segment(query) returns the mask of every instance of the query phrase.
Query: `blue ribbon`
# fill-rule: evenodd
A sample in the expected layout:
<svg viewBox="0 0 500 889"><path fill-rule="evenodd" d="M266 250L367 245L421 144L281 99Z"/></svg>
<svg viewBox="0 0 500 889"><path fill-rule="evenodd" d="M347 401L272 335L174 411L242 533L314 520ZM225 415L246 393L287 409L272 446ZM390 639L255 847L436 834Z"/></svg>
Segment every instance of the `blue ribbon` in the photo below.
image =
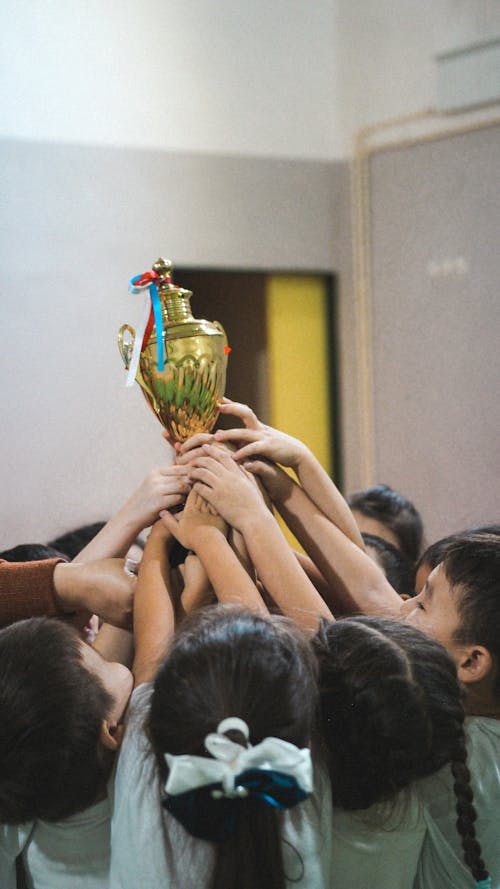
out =
<svg viewBox="0 0 500 889"><path fill-rule="evenodd" d="M224 842L234 834L246 800L237 796L229 798L225 796L214 798L212 792L220 793L222 786L220 781L175 795L167 795L162 802L163 807L173 815L185 828L194 837L217 843ZM244 787L249 795L279 810L291 808L305 800L309 794L302 790L292 776L272 770L270 769L247 769L235 777L235 787Z"/></svg>
<svg viewBox="0 0 500 889"><path fill-rule="evenodd" d="M157 341L157 364L159 372L163 372L164 368L163 345L163 330L161 304L157 287L155 281L150 281L147 285L149 289L155 322ZM129 281L132 288L137 288L137 282L145 275L137 275ZM139 285L138 289L142 289Z"/></svg>

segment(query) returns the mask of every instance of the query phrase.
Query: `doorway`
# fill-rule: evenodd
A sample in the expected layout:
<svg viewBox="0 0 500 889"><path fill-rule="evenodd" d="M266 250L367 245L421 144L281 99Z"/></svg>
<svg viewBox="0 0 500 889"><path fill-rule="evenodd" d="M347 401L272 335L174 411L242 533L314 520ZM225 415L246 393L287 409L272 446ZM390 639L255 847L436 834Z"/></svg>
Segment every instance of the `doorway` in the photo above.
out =
<svg viewBox="0 0 500 889"><path fill-rule="evenodd" d="M225 329L230 347L226 388L227 397L250 405L261 420L303 440L311 449L324 467L335 479L337 485L341 487L341 468L336 333L335 278L329 275L292 274L190 269L179 266L175 271L175 283L193 291L192 308L194 316L219 321ZM228 428L235 425L233 418L220 418L219 425Z"/></svg>

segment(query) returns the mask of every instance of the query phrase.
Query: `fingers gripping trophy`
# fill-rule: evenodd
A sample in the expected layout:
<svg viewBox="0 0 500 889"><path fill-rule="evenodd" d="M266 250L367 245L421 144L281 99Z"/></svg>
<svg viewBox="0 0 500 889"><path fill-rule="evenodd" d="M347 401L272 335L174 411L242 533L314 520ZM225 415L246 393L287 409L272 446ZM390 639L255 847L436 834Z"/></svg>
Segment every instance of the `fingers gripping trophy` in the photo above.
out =
<svg viewBox="0 0 500 889"><path fill-rule="evenodd" d="M172 263L160 257L154 264L151 270L132 279L129 286L132 292L148 291L143 322L137 332L128 323L121 326L118 336L118 345L125 367L128 372L126 386L132 386L137 380L150 407L174 440L184 442L196 432L210 432L218 417L219 405L225 390L227 358L230 351L224 329L218 322L194 318L191 313L190 300L193 293L172 283Z"/></svg>

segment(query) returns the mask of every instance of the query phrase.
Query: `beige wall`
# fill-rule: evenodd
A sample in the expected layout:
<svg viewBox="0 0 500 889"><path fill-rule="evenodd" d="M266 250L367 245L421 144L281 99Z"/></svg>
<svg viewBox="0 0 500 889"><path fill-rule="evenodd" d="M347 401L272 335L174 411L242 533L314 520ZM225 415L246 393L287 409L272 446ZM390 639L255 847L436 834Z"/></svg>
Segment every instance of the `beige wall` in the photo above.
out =
<svg viewBox="0 0 500 889"><path fill-rule="evenodd" d="M498 298L498 233L500 229L500 207L497 184L500 180L500 124L420 143L385 149L371 156L368 163L370 212L369 247L371 257L369 299L372 320L371 341L373 375L371 385L373 409L372 480L385 482L407 493L423 511L429 541L460 528L500 520L499 444L500 440L500 302Z"/></svg>
<svg viewBox="0 0 500 889"><path fill-rule="evenodd" d="M76 524L107 516L153 466L168 458L168 449L161 438L159 425L146 408L139 390L127 390L116 343L116 332L123 321L138 324L143 301L126 293L129 277L144 270L161 254L168 254L179 266L339 272L344 304L348 304L351 260L348 168L346 164L222 157L83 146L6 141L1 146L2 187L0 264L2 269L1 329L2 431L0 548L34 539L43 540ZM202 308L202 294L197 294L197 310Z"/></svg>

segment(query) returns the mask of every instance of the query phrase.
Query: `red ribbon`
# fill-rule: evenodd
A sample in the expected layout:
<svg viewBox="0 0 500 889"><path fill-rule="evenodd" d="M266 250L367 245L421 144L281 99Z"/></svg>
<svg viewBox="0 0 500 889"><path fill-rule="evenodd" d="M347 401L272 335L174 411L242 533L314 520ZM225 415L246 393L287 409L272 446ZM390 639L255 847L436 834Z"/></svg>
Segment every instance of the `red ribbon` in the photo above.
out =
<svg viewBox="0 0 500 889"><path fill-rule="evenodd" d="M135 278L134 279L134 285L140 286L144 286L152 282L156 283L159 277L155 271L150 270ZM151 307L150 312L141 347L141 351L145 349L151 335L155 322L153 308L152 304ZM170 284L171 276L166 276L165 280Z"/></svg>

